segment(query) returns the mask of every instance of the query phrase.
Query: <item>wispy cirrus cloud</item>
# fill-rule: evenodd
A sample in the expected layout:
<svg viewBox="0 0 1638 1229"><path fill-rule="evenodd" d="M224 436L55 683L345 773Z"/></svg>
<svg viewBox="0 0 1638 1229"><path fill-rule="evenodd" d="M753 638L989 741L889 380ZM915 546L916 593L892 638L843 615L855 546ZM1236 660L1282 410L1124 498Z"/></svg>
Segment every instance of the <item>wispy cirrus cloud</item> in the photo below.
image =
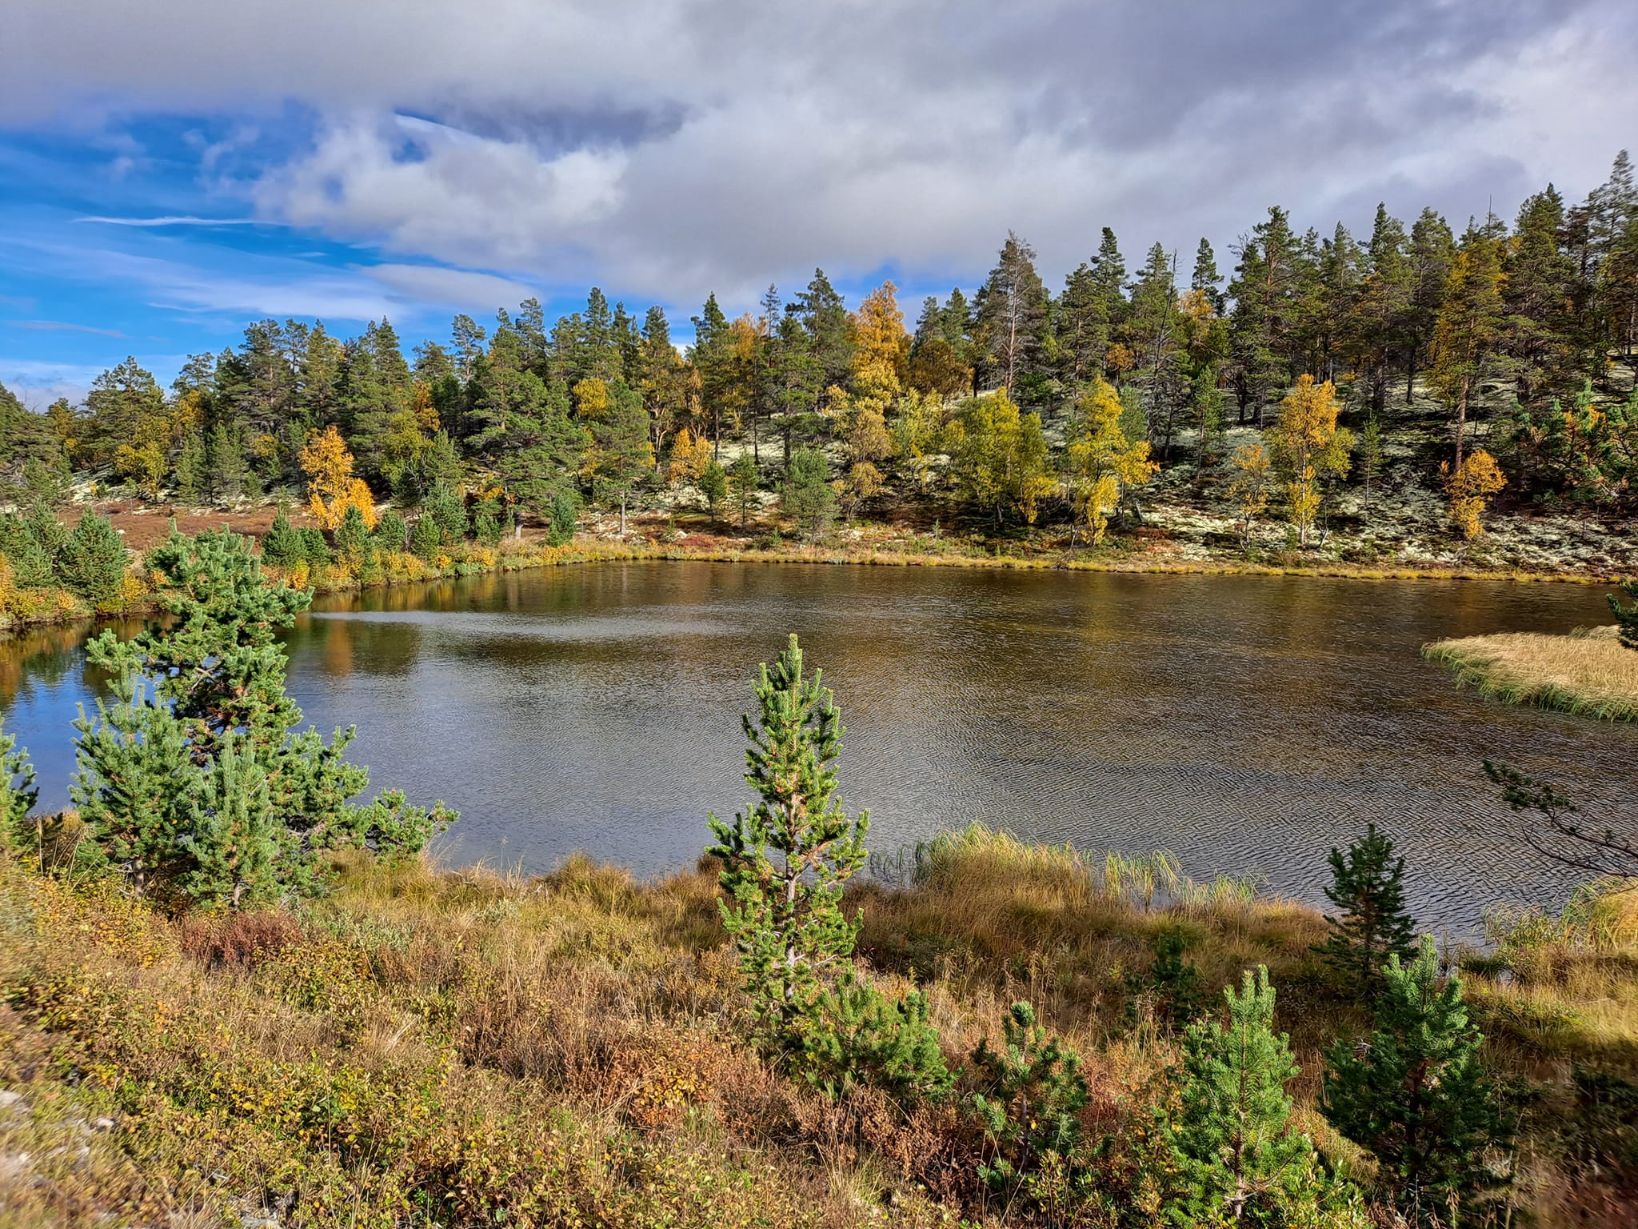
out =
<svg viewBox="0 0 1638 1229"><path fill-rule="evenodd" d="M141 228L256 226L273 225L267 220L249 217L234 217L218 218L188 215L166 215L146 217L88 215L75 218L74 222Z"/></svg>
<svg viewBox="0 0 1638 1229"><path fill-rule="evenodd" d="M31 331L49 332L68 331L119 339L125 338L127 334L118 330L102 328L77 323L51 320L19 320L8 322L8 326Z"/></svg>

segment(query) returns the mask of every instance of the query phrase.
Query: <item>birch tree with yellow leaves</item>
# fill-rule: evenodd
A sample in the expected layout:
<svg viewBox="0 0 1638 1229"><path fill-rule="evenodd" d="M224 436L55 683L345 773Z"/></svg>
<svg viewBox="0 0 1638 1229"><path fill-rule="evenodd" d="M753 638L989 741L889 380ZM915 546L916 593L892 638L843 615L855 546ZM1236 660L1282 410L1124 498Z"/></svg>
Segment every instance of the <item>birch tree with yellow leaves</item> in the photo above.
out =
<svg viewBox="0 0 1638 1229"><path fill-rule="evenodd" d="M1483 535L1483 514L1490 499L1505 486L1505 479L1495 458L1485 449L1476 449L1464 457L1459 466L1453 469L1448 462L1441 463L1441 471L1449 500L1451 522L1465 540L1471 541Z"/></svg>
<svg viewBox="0 0 1638 1229"><path fill-rule="evenodd" d="M1277 423L1266 434L1274 467L1283 484L1289 522L1296 531L1298 548L1306 549L1323 500L1326 480L1345 476L1349 470L1353 433L1337 424L1340 405L1332 382L1316 383L1311 375L1303 374L1282 401Z"/></svg>
<svg viewBox="0 0 1638 1229"><path fill-rule="evenodd" d="M1079 421L1066 450L1066 475L1073 515L1072 534L1084 527L1091 545L1099 545L1105 538L1109 517L1127 491L1148 481L1158 470L1158 464L1150 460L1147 440L1130 440L1120 426L1124 407L1113 386L1099 378L1080 399L1077 406Z"/></svg>

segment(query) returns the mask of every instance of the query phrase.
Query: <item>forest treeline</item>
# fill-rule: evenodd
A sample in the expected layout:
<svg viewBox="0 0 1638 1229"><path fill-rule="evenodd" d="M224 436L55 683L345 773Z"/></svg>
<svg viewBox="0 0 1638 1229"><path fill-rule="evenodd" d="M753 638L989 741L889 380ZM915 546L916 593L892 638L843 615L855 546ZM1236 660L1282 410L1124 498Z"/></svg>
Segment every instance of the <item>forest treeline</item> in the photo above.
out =
<svg viewBox="0 0 1638 1229"><path fill-rule="evenodd" d="M1502 489L1519 502L1625 508L1638 464L1638 401L1627 395L1638 328L1638 187L1624 151L1606 182L1573 206L1550 185L1521 204L1511 227L1495 216L1469 221L1460 233L1431 209L1407 223L1379 207L1369 236L1296 230L1287 211L1275 206L1234 245L1227 274L1204 238L1186 271L1158 242L1130 266L1111 229L1054 293L1024 239L1009 234L982 286L925 300L911 329L889 281L851 309L822 271L788 300L771 286L757 309L730 320L713 295L693 319L693 344L679 348L661 307L637 316L593 288L584 309L549 321L536 299L486 325L457 315L448 338L406 350L385 318L344 340L319 323L257 321L237 348L191 358L167 391L132 358L101 374L80 406L61 400L37 414L0 389L0 469L36 493L72 474L110 477L149 501L227 502L303 484L314 435L335 427L369 498L415 507L436 496L499 500L504 515L570 526L585 499L620 513L671 484L746 506L771 487L804 530L930 496L953 498L976 521L1000 525L1066 517L1090 542L1162 467L1195 466L1247 529L1267 509L1285 513L1299 546L1338 483L1370 484L1381 470L1383 425L1401 405L1432 403L1447 434L1428 484L1443 483L1457 531L1474 536L1486 500ZM1265 429L1262 442L1225 447L1230 425Z"/></svg>

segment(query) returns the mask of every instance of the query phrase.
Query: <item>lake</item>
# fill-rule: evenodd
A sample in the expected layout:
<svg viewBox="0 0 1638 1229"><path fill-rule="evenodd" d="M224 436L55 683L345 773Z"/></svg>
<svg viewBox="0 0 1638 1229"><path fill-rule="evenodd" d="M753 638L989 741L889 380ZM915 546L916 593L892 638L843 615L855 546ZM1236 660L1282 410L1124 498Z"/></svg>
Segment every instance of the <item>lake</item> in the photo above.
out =
<svg viewBox="0 0 1638 1229"><path fill-rule="evenodd" d="M729 815L746 801L740 721L755 670L794 630L836 691L847 729L840 776L847 805L872 811L872 848L887 852L972 820L1094 850L1174 850L1190 874L1257 874L1269 889L1320 902L1327 848L1377 821L1407 854L1410 900L1425 925L1471 937L1488 902L1560 903L1577 878L1522 850L1479 764L1488 755L1553 778L1594 816L1632 813L1638 729L1495 703L1460 690L1417 650L1430 639L1498 630L1560 630L1608 620L1602 589L1578 586L789 565L645 562L580 566L321 598L289 636L291 690L314 725L357 724L353 758L418 801L444 800L463 814L439 848L445 861L547 869L576 848L649 874L691 864L706 842L705 812ZM95 686L78 647L84 631L56 628L0 643L0 710L38 764L46 805L63 805L72 761L69 722Z"/></svg>

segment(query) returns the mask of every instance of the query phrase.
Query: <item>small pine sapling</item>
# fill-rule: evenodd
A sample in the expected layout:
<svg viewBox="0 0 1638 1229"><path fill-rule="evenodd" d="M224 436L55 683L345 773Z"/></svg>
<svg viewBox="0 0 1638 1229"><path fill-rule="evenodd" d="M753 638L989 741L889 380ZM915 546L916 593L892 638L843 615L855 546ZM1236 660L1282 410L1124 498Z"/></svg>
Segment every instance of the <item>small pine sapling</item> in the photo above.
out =
<svg viewBox="0 0 1638 1229"><path fill-rule="evenodd" d="M1015 1002L1003 1022L1003 1044L998 1051L982 1041L972 1055L972 1075L980 1090L973 1095L972 1106L985 1137L985 1155L979 1166L979 1176L992 1191L1014 1193L1035 1171L1067 1164L1081 1141L1080 1113L1089 1096L1077 1053L1039 1025L1031 1003Z"/></svg>
<svg viewBox="0 0 1638 1229"><path fill-rule="evenodd" d="M1379 1179L1393 1205L1414 1224L1455 1225L1458 1212L1503 1181L1489 1161L1494 1152L1507 1144L1509 1135L1492 1088L1478 1059L1483 1037L1469 1018L1459 977L1441 979L1437 952L1432 937L1424 937L1414 960L1403 964L1397 955L1389 956L1371 1035L1362 1045L1339 1039L1328 1053L1320 1107L1333 1128L1377 1157Z"/></svg>
<svg viewBox="0 0 1638 1229"><path fill-rule="evenodd" d="M1370 823L1365 834L1351 844L1345 852L1333 846L1328 857L1334 880L1323 891L1340 913L1327 916L1328 938L1315 948L1349 986L1354 987L1366 1003L1374 1002L1382 983L1384 965L1391 955L1408 959L1414 952L1415 923L1404 907L1403 857L1395 857L1393 841Z"/></svg>
<svg viewBox="0 0 1638 1229"><path fill-rule="evenodd" d="M748 742L746 779L759 798L729 824L710 814L708 821L715 841L708 854L721 860L722 918L736 948L761 1039L777 1047L799 1052L805 1033L815 1026L826 976L852 955L858 927L840 909L843 883L866 863L867 813L850 820L838 800L836 762L843 732L840 712L818 669L808 675L796 635L773 664L761 666L755 690L759 711L755 720L748 714L741 719Z"/></svg>
<svg viewBox="0 0 1638 1229"><path fill-rule="evenodd" d="M1308 1138L1290 1131L1291 1100L1285 1086L1299 1072L1285 1035L1273 1032L1275 996L1264 967L1245 973L1240 993L1225 987L1228 1027L1214 1020L1191 1025L1185 1037L1180 1111L1166 1126L1181 1185L1168 1212L1180 1225L1215 1224L1222 1220L1278 1223L1287 1209L1300 1202L1314 1169L1314 1151Z"/></svg>

